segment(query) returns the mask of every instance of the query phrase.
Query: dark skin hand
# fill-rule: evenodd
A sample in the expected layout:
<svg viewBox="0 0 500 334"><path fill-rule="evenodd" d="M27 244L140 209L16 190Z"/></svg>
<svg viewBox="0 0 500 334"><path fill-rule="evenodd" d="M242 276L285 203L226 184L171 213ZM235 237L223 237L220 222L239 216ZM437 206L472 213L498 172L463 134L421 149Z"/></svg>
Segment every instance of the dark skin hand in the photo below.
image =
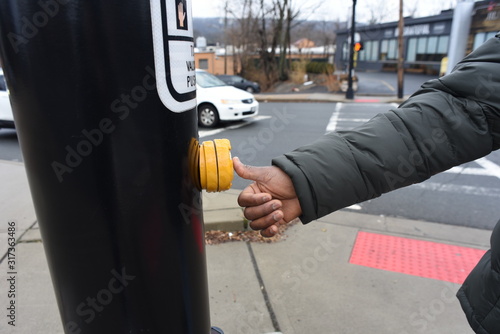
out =
<svg viewBox="0 0 500 334"><path fill-rule="evenodd" d="M242 191L238 198L238 204L244 208L244 215L247 219L251 220L250 227L255 230L260 230L261 235L265 237L273 237L278 231L278 226L286 224L301 215L301 207L292 182L289 176L276 166L257 167L244 165L236 156L233 161L235 171L241 178L255 181Z"/></svg>

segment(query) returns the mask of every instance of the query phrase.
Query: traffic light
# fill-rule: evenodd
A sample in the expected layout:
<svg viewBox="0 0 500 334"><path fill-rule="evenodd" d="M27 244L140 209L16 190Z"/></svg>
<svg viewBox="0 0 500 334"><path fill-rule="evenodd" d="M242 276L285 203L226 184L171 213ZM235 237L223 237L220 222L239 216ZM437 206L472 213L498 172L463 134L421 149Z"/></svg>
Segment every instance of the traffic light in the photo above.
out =
<svg viewBox="0 0 500 334"><path fill-rule="evenodd" d="M354 51L358 52L359 51L363 50L363 43L361 42L356 42L354 45Z"/></svg>

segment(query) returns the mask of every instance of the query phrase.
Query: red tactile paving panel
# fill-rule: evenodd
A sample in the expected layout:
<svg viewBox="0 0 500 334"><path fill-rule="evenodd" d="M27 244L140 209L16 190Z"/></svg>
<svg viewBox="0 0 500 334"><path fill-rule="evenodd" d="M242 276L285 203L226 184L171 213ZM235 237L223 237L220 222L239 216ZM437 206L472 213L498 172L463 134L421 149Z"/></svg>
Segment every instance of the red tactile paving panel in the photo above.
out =
<svg viewBox="0 0 500 334"><path fill-rule="evenodd" d="M349 262L354 264L411 275L461 284L486 251L478 249L457 246L446 244L364 232L359 232Z"/></svg>

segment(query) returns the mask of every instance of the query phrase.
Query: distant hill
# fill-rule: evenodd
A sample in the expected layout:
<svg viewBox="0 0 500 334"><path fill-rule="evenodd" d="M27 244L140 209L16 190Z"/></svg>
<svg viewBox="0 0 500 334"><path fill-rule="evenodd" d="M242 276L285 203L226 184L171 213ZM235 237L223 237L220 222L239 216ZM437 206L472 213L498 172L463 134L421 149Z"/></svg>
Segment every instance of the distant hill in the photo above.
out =
<svg viewBox="0 0 500 334"><path fill-rule="evenodd" d="M328 43L333 43L333 39L335 35L335 31L346 29L346 22L306 21L301 21L299 22L295 22L295 27L292 31L291 36L292 43L302 38L306 38L315 42L316 46L324 45ZM193 18L194 34L195 39L201 36L205 37L207 41L207 45L224 45L224 18ZM228 19L228 27L235 23L235 19Z"/></svg>
<svg viewBox="0 0 500 334"><path fill-rule="evenodd" d="M197 37L202 36L206 38L208 45L216 45L217 43L222 44L224 43L224 18L193 18L194 35L195 41Z"/></svg>

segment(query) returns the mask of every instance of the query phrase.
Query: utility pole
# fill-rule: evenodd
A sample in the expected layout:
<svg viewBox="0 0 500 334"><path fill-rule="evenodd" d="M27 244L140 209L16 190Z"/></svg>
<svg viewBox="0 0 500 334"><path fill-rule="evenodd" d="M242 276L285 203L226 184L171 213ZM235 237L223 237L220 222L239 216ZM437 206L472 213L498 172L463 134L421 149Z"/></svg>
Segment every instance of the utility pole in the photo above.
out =
<svg viewBox="0 0 500 334"><path fill-rule="evenodd" d="M403 5L403 0L400 0L399 9L398 37L398 66L397 70L398 84L398 95L397 95L399 99L403 98L404 78L404 35L403 37L404 32L404 28Z"/></svg>
<svg viewBox="0 0 500 334"><path fill-rule="evenodd" d="M349 58L348 81L348 88L346 92L346 99L353 99L354 97L353 84L353 78L352 78L354 63L354 46L355 40L354 42L355 34L355 14L356 0L353 0L352 18L351 27L351 39L349 48Z"/></svg>
<svg viewBox="0 0 500 334"><path fill-rule="evenodd" d="M227 19L228 11L228 1L226 1L225 5L225 9L224 28L224 46L225 50L224 59L224 73L226 76L227 72L227 59L228 55L227 52L228 50L227 45L228 41L227 34L227 25L228 17Z"/></svg>

